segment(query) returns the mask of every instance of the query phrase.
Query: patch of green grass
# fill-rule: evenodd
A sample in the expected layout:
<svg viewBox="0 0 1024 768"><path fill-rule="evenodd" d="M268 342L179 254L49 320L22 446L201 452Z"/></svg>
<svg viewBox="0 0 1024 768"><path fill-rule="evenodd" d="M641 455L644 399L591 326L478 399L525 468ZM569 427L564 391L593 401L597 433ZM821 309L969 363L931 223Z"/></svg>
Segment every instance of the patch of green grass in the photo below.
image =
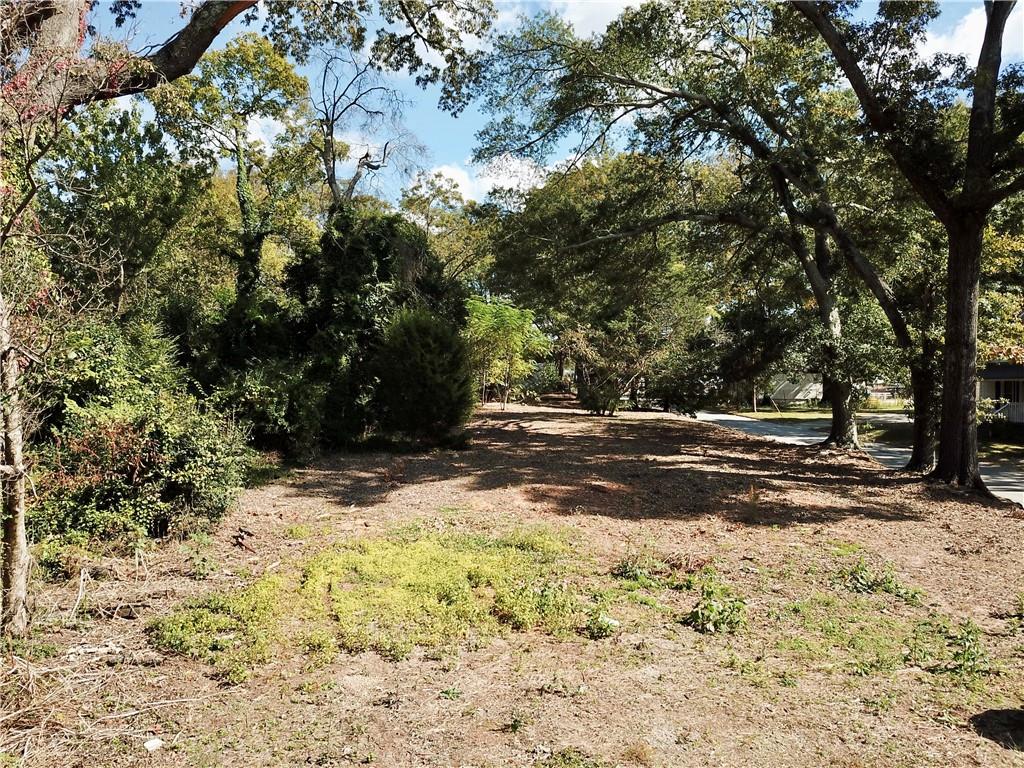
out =
<svg viewBox="0 0 1024 768"><path fill-rule="evenodd" d="M8 637L0 639L0 653L7 653L25 658L32 661L39 661L56 657L60 652L58 646L52 643L44 642L39 642L31 638L17 638Z"/></svg>
<svg viewBox="0 0 1024 768"><path fill-rule="evenodd" d="M584 614L578 588L573 583L565 538L547 529L521 529L496 537L473 534L424 534L420 528L407 527L387 537L360 540L322 552L300 564L296 576L266 576L240 592L214 595L188 604L150 625L150 636L157 646L211 663L225 679L235 682L244 679L251 668L268 660L277 644L291 642L308 655L313 666L330 662L337 650L352 652L371 650L393 660L404 658L418 645L432 651L455 648L508 630L537 630L562 637L581 630ZM286 628L301 626L301 634L288 635Z"/></svg>
<svg viewBox="0 0 1024 768"><path fill-rule="evenodd" d="M966 687L976 687L983 676L993 673L993 666L983 644L980 629L968 620L954 627L948 618L938 614L918 618L882 613L885 607L867 595L849 598L821 593L790 604L780 614L782 635L774 645L782 654L791 654L805 664L818 663L858 676L869 677L879 674L887 674L907 666L918 667L934 674L948 675Z"/></svg>
<svg viewBox="0 0 1024 768"><path fill-rule="evenodd" d="M309 538L312 534L312 528L306 524L292 524L285 528L284 533L285 537L294 540L304 540Z"/></svg>
<svg viewBox="0 0 1024 768"><path fill-rule="evenodd" d="M739 656L734 652L730 652L723 663L725 667L735 671L751 685L762 688L767 687L772 680L772 676L763 660L750 659Z"/></svg>
<svg viewBox="0 0 1024 768"><path fill-rule="evenodd" d="M278 574L262 578L247 588L235 593L213 595L191 603L169 615L156 620L149 625L148 629L152 642L159 647L210 663L226 681L236 683L244 681L254 665L268 661L276 634L276 620L285 605L285 579Z"/></svg>
<svg viewBox="0 0 1024 768"><path fill-rule="evenodd" d="M571 632L579 621L577 592L565 580L564 568L558 562L565 543L547 531L529 530L492 538L476 535L445 534L404 541L385 539L365 540L317 555L302 570L301 593L307 606L318 607L336 629L341 647L350 651L374 650L393 660L405 657L416 646L436 647L464 641L472 635L490 635L505 627L517 630L538 629L555 635Z"/></svg>
<svg viewBox="0 0 1024 768"><path fill-rule="evenodd" d="M853 674L863 676L895 669L901 664L905 637L908 631L905 622L897 618L879 614L875 606L865 599L843 599L827 594L816 594L805 600L795 602L787 606L786 613L796 620L796 627L785 629L786 635L777 646L780 650L787 650L802 658L831 664L837 663Z"/></svg>
<svg viewBox="0 0 1024 768"><path fill-rule="evenodd" d="M857 543L839 540L830 540L828 543L834 556L838 558L845 558L864 553L864 548Z"/></svg>
<svg viewBox="0 0 1024 768"><path fill-rule="evenodd" d="M327 665L333 660L337 652L337 643L335 637L328 631L321 627L315 627L300 638L300 645L310 660L310 666L314 668Z"/></svg>
<svg viewBox="0 0 1024 768"><path fill-rule="evenodd" d="M869 593L885 593L890 594L912 605L920 605L921 591L915 588L907 587L899 581L891 565L885 564L881 570L872 569L862 556L854 565L842 569L838 572L836 581L851 591L864 594Z"/></svg>

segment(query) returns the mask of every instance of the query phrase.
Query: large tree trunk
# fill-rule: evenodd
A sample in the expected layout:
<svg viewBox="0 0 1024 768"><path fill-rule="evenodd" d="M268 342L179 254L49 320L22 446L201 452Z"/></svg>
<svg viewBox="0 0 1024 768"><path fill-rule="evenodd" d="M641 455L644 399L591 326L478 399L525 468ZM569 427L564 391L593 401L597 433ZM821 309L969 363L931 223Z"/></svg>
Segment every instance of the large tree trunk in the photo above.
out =
<svg viewBox="0 0 1024 768"><path fill-rule="evenodd" d="M814 231L814 255L813 260L807 251L805 242L797 233L794 224L793 243L811 286L818 312L818 316L827 337L822 374L823 394L830 402L832 413L832 421L829 436L822 445L848 449L859 449L853 400L854 386L850 378L831 373L838 358L843 339L843 327L832 284L832 256L826 233L820 230Z"/></svg>
<svg viewBox="0 0 1024 768"><path fill-rule="evenodd" d="M911 457L905 467L905 471L927 472L934 468L938 434L938 390L935 363L937 352L935 343L929 339L924 338L919 356L910 363L910 375L914 409L913 414L913 433Z"/></svg>
<svg viewBox="0 0 1024 768"><path fill-rule="evenodd" d="M847 449L854 449L859 448L856 420L856 413L853 403L854 385L848 380L842 380L824 375L823 380L823 393L830 403L832 415L832 421L829 435L822 445Z"/></svg>
<svg viewBox="0 0 1024 768"><path fill-rule="evenodd" d="M16 637L27 635L29 621L28 606L28 585L30 561L25 526L26 502L26 469L24 457L24 436L23 415L19 389L20 368L11 325L12 318L4 297L0 294L0 402L2 406L3 447L2 491L3 539L2 615L0 622L4 634Z"/></svg>
<svg viewBox="0 0 1024 768"><path fill-rule="evenodd" d="M965 215L946 225L949 236L949 257L947 271L947 311L945 331L943 392L939 452L937 464L932 476L947 482L968 487L985 488L979 472L976 416L978 300L984 217Z"/></svg>

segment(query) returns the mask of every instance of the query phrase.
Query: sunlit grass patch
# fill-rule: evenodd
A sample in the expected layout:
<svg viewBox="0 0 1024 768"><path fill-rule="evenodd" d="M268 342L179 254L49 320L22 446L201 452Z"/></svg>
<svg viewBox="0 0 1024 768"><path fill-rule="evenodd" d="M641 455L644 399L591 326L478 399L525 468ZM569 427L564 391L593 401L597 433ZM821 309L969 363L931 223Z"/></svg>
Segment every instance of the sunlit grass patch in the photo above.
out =
<svg viewBox="0 0 1024 768"><path fill-rule="evenodd" d="M548 531L517 531L501 537L457 534L430 535L410 540L408 531L398 538L368 539L320 554L308 562L302 570L300 594L304 605L322 619L329 619L337 633L341 648L351 651L374 650L389 658L403 658L416 646L434 647L455 644L491 635L505 628L520 630L536 629L553 634L565 634L576 628L579 622L578 593L566 580L566 568L560 556L566 549L563 541Z"/></svg>
<svg viewBox="0 0 1024 768"><path fill-rule="evenodd" d="M431 649L472 645L501 632L535 630L554 635L567 635L582 629L587 617L563 536L546 529L520 529L498 536L453 533L424 533L420 527L408 526L381 538L363 539L322 552L300 564L292 576L271 575L234 594L217 594L189 604L150 625L151 638L157 646L211 663L229 682L243 681L252 667L270 660L277 646L292 645L306 654L314 667L330 662L337 650L352 652L374 651L389 659L402 659L418 646Z"/></svg>
<svg viewBox="0 0 1024 768"><path fill-rule="evenodd" d="M916 604L905 608L903 615L888 613L879 597L838 595L819 593L787 605L778 616L781 635L775 644L776 651L808 668L818 667L833 673L864 677L890 674L899 669L916 667L954 684L977 688L995 668L986 649L982 634L976 625L966 620L956 625L946 616L932 612L925 612Z"/></svg>
<svg viewBox="0 0 1024 768"><path fill-rule="evenodd" d="M860 557L853 565L841 569L837 575L837 582L851 591L859 593L888 593L912 605L920 604L922 592L918 589L906 586L899 580L890 564L885 564L879 569L871 568L864 557Z"/></svg>
<svg viewBox="0 0 1024 768"><path fill-rule="evenodd" d="M213 665L224 679L237 683L247 678L252 667L269 660L276 637L278 620L286 604L286 582L282 576L270 575L259 580L249 587L236 593L216 594L188 604L166 617L157 620L149 626L151 640L159 647L205 661Z"/></svg>

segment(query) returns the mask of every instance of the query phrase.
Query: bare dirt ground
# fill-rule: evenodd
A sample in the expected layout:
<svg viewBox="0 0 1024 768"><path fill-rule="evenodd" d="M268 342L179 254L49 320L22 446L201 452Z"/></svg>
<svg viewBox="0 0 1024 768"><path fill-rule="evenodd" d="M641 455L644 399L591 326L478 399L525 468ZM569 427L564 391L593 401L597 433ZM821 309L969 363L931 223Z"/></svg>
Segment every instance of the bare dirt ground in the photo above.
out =
<svg viewBox="0 0 1024 768"><path fill-rule="evenodd" d="M266 766L371 764L385 766L1024 766L1024 638L1014 605L1024 586L1024 522L1020 510L1003 503L974 500L884 470L867 459L772 443L706 424L645 413L599 419L566 409L517 406L478 413L469 450L410 455L336 455L264 487L248 491L207 545L166 543L137 560L104 560L85 582L39 585L37 634L25 651L4 656L0 742L11 764L38 766ZM702 635L677 620L697 599L692 592L651 589L611 604L620 631L602 640L513 632L450 656L415 651L408 659L390 662L371 652L342 655L326 666L312 667L299 655L282 653L240 685L224 685L203 663L154 650L144 633L147 622L198 594L235 589L341 540L375 536L410 521L437 520L477 532L539 523L567 530L586 572L604 581L622 557L642 550L689 563L710 563L747 603L748 625L736 634ZM952 632L966 618L980 626L981 673L967 677L945 668L977 661L976 648L962 640L941 660L916 651L911 635L892 646L887 633L947 623ZM880 569L888 562L900 584L922 591L919 602L888 594L853 594L836 579L858 557ZM232 542L240 526L252 532L243 549Z"/></svg>

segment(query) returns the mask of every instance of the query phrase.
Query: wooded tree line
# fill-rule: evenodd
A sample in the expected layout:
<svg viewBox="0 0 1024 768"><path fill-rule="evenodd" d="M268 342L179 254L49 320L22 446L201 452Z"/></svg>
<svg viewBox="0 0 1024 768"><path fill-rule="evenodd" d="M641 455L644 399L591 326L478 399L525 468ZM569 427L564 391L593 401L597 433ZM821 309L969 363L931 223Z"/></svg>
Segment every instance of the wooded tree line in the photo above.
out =
<svg viewBox="0 0 1024 768"><path fill-rule="evenodd" d="M90 28L90 3L77 0L21 0L0 10L2 201L0 208L0 357L4 456L3 625L19 635L28 627L29 536L47 543L38 556L59 569L61 547L94 539L179 533L221 515L252 461L246 443L301 459L322 448L381 438L454 444L474 399L528 398L570 387L593 413L612 413L625 402L688 411L779 370L819 370L833 415L829 444L855 447L858 384L880 376L905 381L915 409L912 469L978 487L975 377L980 359L1023 357L1024 72L999 60L1010 2L986 3L988 26L978 62L916 53L937 4L887 3L868 21L833 3L650 2L626 11L601 34L583 38L558 16L541 14L489 36L490 4L408 0L314 3L201 2L167 44L142 57ZM385 75L404 70L441 89L441 109L482 108L492 119L476 147L480 161L520 156L550 166L536 188L497 190L484 202L464 201L449 179L416 175L395 206L366 193L375 172L402 166L411 176L420 147L401 120L405 103ZM93 10L120 25L137 13L138 2L120 0ZM143 94L155 119L104 102L125 94ZM250 30L206 54L226 25L240 18ZM259 119L283 126L275 137L258 141L249 128ZM374 139L356 152L342 138L354 128ZM313 62L321 75L308 82L295 67Z"/></svg>
<svg viewBox="0 0 1024 768"><path fill-rule="evenodd" d="M991 228L1023 188L1021 135L1024 130L1020 65L1001 66L1002 39L1013 2L986 3L987 27L978 62L941 54L926 62L916 53L938 4L886 3L871 21L853 20L851 7L824 3L665 3L628 10L602 34L583 40L558 16L539 16L498 38L475 90L496 118L482 134L479 158L515 153L543 161L572 141L574 162L624 144L640 169L638 187L650 182L646 209L629 193L593 212L588 233L574 232L562 239L564 220L542 234L544 246L558 252L652 236L665 230L726 229L743 239L769 235L778 256L800 266L817 315L820 366L834 413L831 441L844 446L857 442L851 400L854 382L869 373L856 363L844 326L851 292L867 291L881 310L910 377L915 409L915 468L931 467L932 444L938 437L936 477L968 486L979 486L976 418L977 332L984 238L1010 235ZM708 197L703 176L711 156L733 176L734 185L725 198Z"/></svg>

